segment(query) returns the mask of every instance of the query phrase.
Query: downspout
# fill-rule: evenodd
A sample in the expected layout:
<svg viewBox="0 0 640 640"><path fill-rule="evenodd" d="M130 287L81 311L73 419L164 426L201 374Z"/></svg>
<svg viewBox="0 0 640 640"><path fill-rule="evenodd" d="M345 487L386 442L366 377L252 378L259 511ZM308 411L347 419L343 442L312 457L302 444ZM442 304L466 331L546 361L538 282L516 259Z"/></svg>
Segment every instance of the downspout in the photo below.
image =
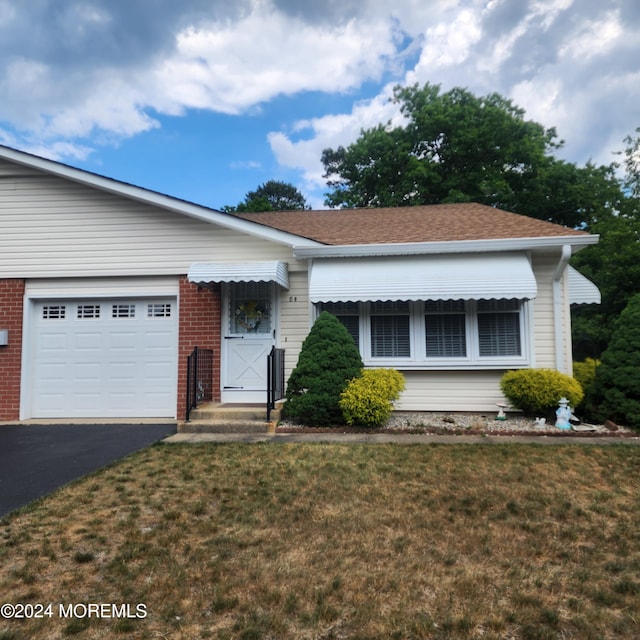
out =
<svg viewBox="0 0 640 640"><path fill-rule="evenodd" d="M562 282L566 268L572 253L571 245L563 245L559 262L554 272L552 285L553 289L554 331L554 335L556 369L563 373L567 373L567 367L565 362L563 334L563 309Z"/></svg>

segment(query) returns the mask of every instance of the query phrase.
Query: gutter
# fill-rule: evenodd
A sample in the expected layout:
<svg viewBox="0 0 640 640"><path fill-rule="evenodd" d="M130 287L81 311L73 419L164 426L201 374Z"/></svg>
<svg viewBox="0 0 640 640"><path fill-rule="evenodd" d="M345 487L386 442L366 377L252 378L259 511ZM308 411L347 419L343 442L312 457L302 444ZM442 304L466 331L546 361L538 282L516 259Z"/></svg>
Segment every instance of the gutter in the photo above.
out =
<svg viewBox="0 0 640 640"><path fill-rule="evenodd" d="M343 245L325 245L309 246L297 245L293 246L294 254L297 258L342 258L376 256L391 256L466 253L533 250L538 249L555 248L559 245L573 247L575 252L587 246L597 244L599 240L599 235L586 234L581 235L553 236L522 238L428 242L375 244Z"/></svg>
<svg viewBox="0 0 640 640"><path fill-rule="evenodd" d="M572 254L572 249L571 245L565 244L562 248L561 256L553 275L552 285L553 295L554 335L555 353L556 369L562 373L568 373L568 367L565 361L564 351L563 330L563 311L564 307L562 297L562 281L570 258Z"/></svg>

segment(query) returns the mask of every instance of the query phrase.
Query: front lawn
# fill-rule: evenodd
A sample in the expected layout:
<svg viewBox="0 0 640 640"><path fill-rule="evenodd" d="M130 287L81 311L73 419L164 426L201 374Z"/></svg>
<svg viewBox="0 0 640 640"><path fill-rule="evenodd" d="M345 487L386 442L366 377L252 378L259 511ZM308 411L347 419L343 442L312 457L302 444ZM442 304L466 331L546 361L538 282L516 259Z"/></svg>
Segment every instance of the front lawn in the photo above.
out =
<svg viewBox="0 0 640 640"><path fill-rule="evenodd" d="M34 608L24 607L28 620L0 620L0 640L59 638L287 639L468 638L523 640L637 638L640 634L640 451L634 446L438 445L268 444L157 445L72 485L0 522L0 589L2 603L53 605L36 619Z"/></svg>

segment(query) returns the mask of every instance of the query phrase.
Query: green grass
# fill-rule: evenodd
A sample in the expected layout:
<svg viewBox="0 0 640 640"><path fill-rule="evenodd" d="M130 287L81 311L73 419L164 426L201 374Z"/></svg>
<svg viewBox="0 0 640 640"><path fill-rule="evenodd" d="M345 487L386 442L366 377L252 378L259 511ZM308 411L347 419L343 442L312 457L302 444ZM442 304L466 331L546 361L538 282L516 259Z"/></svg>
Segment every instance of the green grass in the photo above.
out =
<svg viewBox="0 0 640 640"><path fill-rule="evenodd" d="M157 445L72 485L0 522L0 590L4 602L60 604L101 603L147 605L144 619L62 619L58 616L12 622L0 620L0 639L94 638L363 639L383 638L582 639L637 638L640 634L640 471L637 448L631 446L423 445Z"/></svg>

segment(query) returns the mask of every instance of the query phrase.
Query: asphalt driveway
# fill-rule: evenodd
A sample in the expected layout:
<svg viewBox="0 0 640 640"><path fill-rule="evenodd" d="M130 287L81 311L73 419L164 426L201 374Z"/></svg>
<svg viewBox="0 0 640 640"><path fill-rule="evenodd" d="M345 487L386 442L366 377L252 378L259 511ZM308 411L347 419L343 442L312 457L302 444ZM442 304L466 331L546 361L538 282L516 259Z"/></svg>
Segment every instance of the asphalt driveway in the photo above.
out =
<svg viewBox="0 0 640 640"><path fill-rule="evenodd" d="M176 432L176 424L108 424L102 425L90 424L86 425L66 425L0 426L0 517L43 496L72 481L152 444Z"/></svg>

